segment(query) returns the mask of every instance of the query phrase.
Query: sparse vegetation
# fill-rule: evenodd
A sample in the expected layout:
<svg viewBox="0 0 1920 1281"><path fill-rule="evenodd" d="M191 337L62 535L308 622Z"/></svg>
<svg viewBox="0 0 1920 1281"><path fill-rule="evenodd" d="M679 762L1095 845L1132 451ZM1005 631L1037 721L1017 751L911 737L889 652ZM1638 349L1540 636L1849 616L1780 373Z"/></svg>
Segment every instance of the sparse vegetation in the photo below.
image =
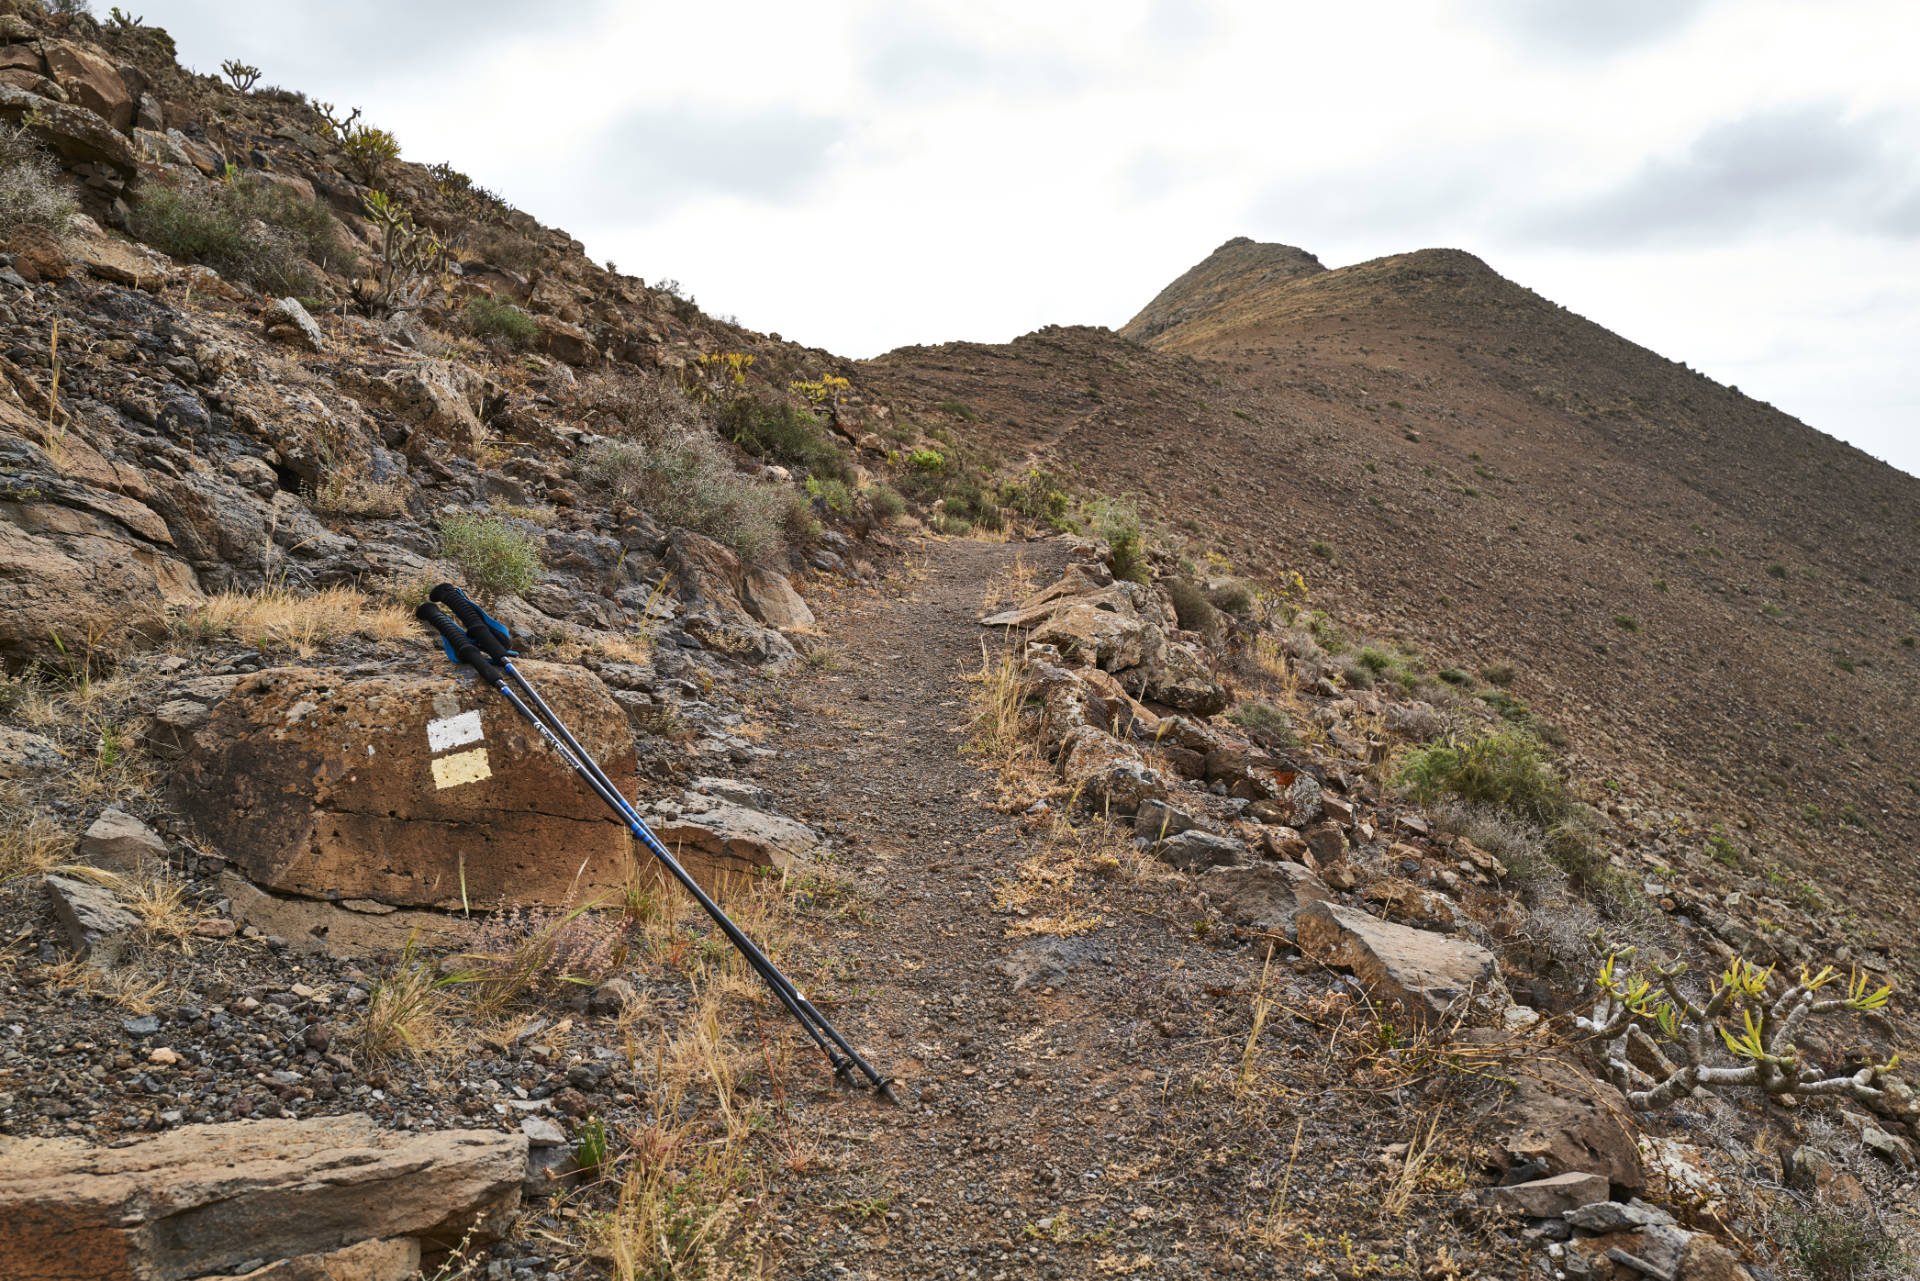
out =
<svg viewBox="0 0 1920 1281"><path fill-rule="evenodd" d="M845 482L851 474L844 452L830 440L818 420L812 413L783 402L767 402L741 394L719 408L716 421L721 434L756 457L781 463L812 476Z"/></svg>
<svg viewBox="0 0 1920 1281"><path fill-rule="evenodd" d="M1485 804L1542 825L1555 823L1565 814L1569 800L1565 784L1545 758L1537 738L1522 729L1508 727L1462 743L1451 740L1408 751L1402 759L1393 781L1418 802L1430 803L1450 794L1472 804Z"/></svg>
<svg viewBox="0 0 1920 1281"><path fill-rule="evenodd" d="M805 534L807 522L805 506L789 488L750 479L738 472L720 443L704 433L686 429L667 429L657 441L633 440L597 443L586 456L581 470L588 484L602 492L639 504L665 523L683 526L725 543L750 562L762 559L786 538Z"/></svg>
<svg viewBox="0 0 1920 1281"><path fill-rule="evenodd" d="M512 303L485 295L475 295L468 300L464 309L464 319L467 330L480 340L514 348L525 347L538 337L540 330L534 318Z"/></svg>
<svg viewBox="0 0 1920 1281"><path fill-rule="evenodd" d="M60 179L58 161L38 143L25 126L0 127L0 241L26 226L42 227L58 232L78 206Z"/></svg>
<svg viewBox="0 0 1920 1281"><path fill-rule="evenodd" d="M456 513L441 518L438 524L442 553L459 566L467 586L486 598L521 594L531 587L541 573L540 535L505 517Z"/></svg>
<svg viewBox="0 0 1920 1281"><path fill-rule="evenodd" d="M343 261L345 249L338 225L326 209L284 186L260 177L231 173L223 180L180 185L162 180L144 184L127 226L133 236L173 257L210 266L225 276L273 294L311 297L321 290L313 266L332 267Z"/></svg>
<svg viewBox="0 0 1920 1281"><path fill-rule="evenodd" d="M1181 628L1205 635L1212 635L1219 626L1217 613L1212 603L1196 583L1184 577L1172 577L1162 580L1160 585L1166 590Z"/></svg>

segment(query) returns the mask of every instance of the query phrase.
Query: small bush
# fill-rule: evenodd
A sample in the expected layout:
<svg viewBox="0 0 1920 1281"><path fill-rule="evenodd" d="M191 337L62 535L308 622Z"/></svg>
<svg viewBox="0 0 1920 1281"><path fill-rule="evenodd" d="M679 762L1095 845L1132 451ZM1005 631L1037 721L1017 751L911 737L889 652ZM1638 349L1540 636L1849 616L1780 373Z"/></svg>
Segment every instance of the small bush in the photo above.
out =
<svg viewBox="0 0 1920 1281"><path fill-rule="evenodd" d="M271 294L313 296L320 291L311 263L325 266L345 257L338 226L325 209L287 188L261 179L237 176L228 180L185 187L149 184L132 210L128 228L134 237L176 258L200 263ZM265 236L251 225L257 221L268 229Z"/></svg>
<svg viewBox="0 0 1920 1281"><path fill-rule="evenodd" d="M1511 686L1516 677L1516 671L1513 666L1506 664L1497 664L1482 669L1481 676L1489 684L1502 689Z"/></svg>
<svg viewBox="0 0 1920 1281"><path fill-rule="evenodd" d="M969 422L978 422L978 415L967 405L958 399L951 399L937 403L935 408L956 418Z"/></svg>
<svg viewBox="0 0 1920 1281"><path fill-rule="evenodd" d="M1393 656L1375 647L1369 646L1361 649L1356 656L1356 660L1359 665L1376 674L1385 671L1393 665Z"/></svg>
<svg viewBox="0 0 1920 1281"><path fill-rule="evenodd" d="M968 478L958 478L947 484L945 492L945 511L949 514L996 533L1005 528L1004 514L990 497L986 488L978 482Z"/></svg>
<svg viewBox="0 0 1920 1281"><path fill-rule="evenodd" d="M530 315L511 303L483 295L474 295L466 303L464 319L467 329L478 339L517 348L527 346L540 334L538 323Z"/></svg>
<svg viewBox="0 0 1920 1281"><path fill-rule="evenodd" d="M743 394L724 406L717 415L720 432L755 457L773 459L811 475L845 481L851 475L845 456L826 436L815 416L790 404L764 402Z"/></svg>
<svg viewBox="0 0 1920 1281"><path fill-rule="evenodd" d="M586 381L581 393L581 404L587 412L589 425L600 434L628 436L651 442L662 440L670 431L695 429L710 422L704 406L688 398L674 381L657 377L622 375L596 375Z"/></svg>
<svg viewBox="0 0 1920 1281"><path fill-rule="evenodd" d="M1785 580L1788 576L1788 569L1784 564L1774 563L1767 566L1766 572L1769 576L1779 580Z"/></svg>
<svg viewBox="0 0 1920 1281"><path fill-rule="evenodd" d="M917 472L939 472L945 469L946 460L944 455L934 449L920 448L910 452L906 460L909 467Z"/></svg>
<svg viewBox="0 0 1920 1281"><path fill-rule="evenodd" d="M1265 700L1249 700L1236 704L1229 714L1229 719L1248 731L1249 735L1264 746L1285 747L1294 745L1295 741L1290 719L1284 710Z"/></svg>
<svg viewBox="0 0 1920 1281"><path fill-rule="evenodd" d="M1472 679L1469 673L1457 668L1448 667L1437 673L1438 679L1450 685L1458 687L1464 687L1471 684Z"/></svg>
<svg viewBox="0 0 1920 1281"><path fill-rule="evenodd" d="M51 153L43 149L24 127L0 128L0 240L25 226L39 226L58 232L78 206L60 182L58 162Z"/></svg>
<svg viewBox="0 0 1920 1281"><path fill-rule="evenodd" d="M1070 499L1062 483L1049 473L1039 469L1030 469L1017 480L1004 482L999 499L1001 505L1026 518L1044 523L1061 533L1068 527L1066 517Z"/></svg>
<svg viewBox="0 0 1920 1281"><path fill-rule="evenodd" d="M1631 616L1623 614L1614 615L1613 621L1618 628L1631 633L1637 633L1641 630L1638 621Z"/></svg>
<svg viewBox="0 0 1920 1281"><path fill-rule="evenodd" d="M889 524L905 512L906 501L892 488L883 484L875 484L867 488L864 493L868 500L875 520L882 525Z"/></svg>
<svg viewBox="0 0 1920 1281"><path fill-rule="evenodd" d="M1111 555L1111 568L1115 577L1143 583L1148 582L1148 571L1139 515L1132 503L1122 499L1099 500L1088 509L1094 535L1108 544Z"/></svg>
<svg viewBox="0 0 1920 1281"><path fill-rule="evenodd" d="M806 493L818 500L826 511L834 515L844 517L851 515L855 507L852 492L844 482L832 479L823 480L811 476L806 482Z"/></svg>
<svg viewBox="0 0 1920 1281"><path fill-rule="evenodd" d="M788 537L805 537L812 520L794 492L782 486L752 480L737 471L722 445L706 433L674 429L658 441L607 441L594 445L582 463L586 482L604 493L636 503L664 523L690 529L728 545L750 563L762 559Z"/></svg>
<svg viewBox="0 0 1920 1281"><path fill-rule="evenodd" d="M468 585L487 597L522 594L533 585L541 572L540 536L505 518L457 513L442 518L438 523L442 553L458 564Z"/></svg>
<svg viewBox="0 0 1920 1281"><path fill-rule="evenodd" d="M1322 540L1314 540L1308 544L1308 552L1318 558L1329 561L1333 560L1335 555L1334 550L1330 544Z"/></svg>
<svg viewBox="0 0 1920 1281"><path fill-rule="evenodd" d="M1464 744L1452 740L1407 752L1393 778L1415 801L1426 804L1451 794L1471 804L1484 804L1543 825L1555 823L1568 811L1569 799L1565 784L1545 758L1537 738L1523 730L1508 727Z"/></svg>
<svg viewBox="0 0 1920 1281"><path fill-rule="evenodd" d="M1239 582L1230 582L1219 587L1210 594L1209 600L1218 609L1242 618L1251 618L1255 608L1255 595L1247 584Z"/></svg>
<svg viewBox="0 0 1920 1281"><path fill-rule="evenodd" d="M1164 580L1161 585L1167 592L1175 611L1180 627L1185 630L1211 635L1218 625L1218 618L1215 608L1196 583L1186 578L1177 577Z"/></svg>

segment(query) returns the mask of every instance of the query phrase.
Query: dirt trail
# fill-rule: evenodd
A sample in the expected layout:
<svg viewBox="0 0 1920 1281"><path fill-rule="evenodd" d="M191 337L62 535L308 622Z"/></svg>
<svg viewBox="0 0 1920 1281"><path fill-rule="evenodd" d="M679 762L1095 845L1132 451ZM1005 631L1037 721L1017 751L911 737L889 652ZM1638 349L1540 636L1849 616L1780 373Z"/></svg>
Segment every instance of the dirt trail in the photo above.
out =
<svg viewBox="0 0 1920 1281"><path fill-rule="evenodd" d="M1036 852L1018 818L992 807L992 778L962 751L968 671L979 669L982 601L1020 555L1042 584L1058 576L1064 557L1051 547L953 541L932 544L895 593L829 605L823 618L840 650L841 669L803 681L794 695L798 722L778 738L783 777L767 780L786 809L828 824L851 845L847 868L875 893L869 923L845 929L830 942L861 995L837 1017L878 1065L902 1077L902 1111L848 1112L854 1153L840 1171L842 1204L889 1197L888 1212L811 1242L790 1264L811 1256L823 1275L1088 1276L1095 1258L1151 1253L1184 1272L1174 1238L1188 1225L1163 1221L1141 1176L1163 1162L1167 1144L1204 1140L1204 1133L1160 1137L1164 1079L1141 1042L1159 1042L1156 1026L1143 1022L1142 991L1178 969L1186 986L1230 987L1248 980L1247 952L1183 944L1168 927L1166 887L1125 886L1127 904L1103 901L1105 926L1072 939L1007 938L1009 916L994 907L994 885ZM1019 992L1003 967L1015 952L1044 966Z"/></svg>

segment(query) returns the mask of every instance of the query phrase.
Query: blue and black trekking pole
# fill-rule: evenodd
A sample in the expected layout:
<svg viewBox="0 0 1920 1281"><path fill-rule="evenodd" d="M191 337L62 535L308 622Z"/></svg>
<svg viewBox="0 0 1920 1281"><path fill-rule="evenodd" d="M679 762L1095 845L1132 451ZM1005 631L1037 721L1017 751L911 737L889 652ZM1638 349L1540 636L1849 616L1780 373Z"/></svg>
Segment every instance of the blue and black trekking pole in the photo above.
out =
<svg viewBox="0 0 1920 1281"><path fill-rule="evenodd" d="M440 584L416 611L417 617L438 633L450 660L471 667L483 683L499 692L542 738L623 821L638 840L695 899L827 1057L837 1078L848 1084L862 1084L852 1075L856 1068L871 1088L890 1102L898 1102L889 1079L882 1077L726 914L649 829L636 810L515 665L510 633L452 584ZM443 605L461 620L458 626L437 606Z"/></svg>

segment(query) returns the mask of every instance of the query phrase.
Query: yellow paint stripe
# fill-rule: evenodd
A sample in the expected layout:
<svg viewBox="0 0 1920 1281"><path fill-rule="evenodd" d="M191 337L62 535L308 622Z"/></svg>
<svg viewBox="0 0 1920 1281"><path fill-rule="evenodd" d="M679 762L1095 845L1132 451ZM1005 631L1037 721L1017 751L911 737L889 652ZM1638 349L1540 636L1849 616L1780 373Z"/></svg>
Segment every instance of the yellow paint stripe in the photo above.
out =
<svg viewBox="0 0 1920 1281"><path fill-rule="evenodd" d="M480 747L472 750L434 759L431 763L437 789L445 789L485 780L492 776L486 747Z"/></svg>

